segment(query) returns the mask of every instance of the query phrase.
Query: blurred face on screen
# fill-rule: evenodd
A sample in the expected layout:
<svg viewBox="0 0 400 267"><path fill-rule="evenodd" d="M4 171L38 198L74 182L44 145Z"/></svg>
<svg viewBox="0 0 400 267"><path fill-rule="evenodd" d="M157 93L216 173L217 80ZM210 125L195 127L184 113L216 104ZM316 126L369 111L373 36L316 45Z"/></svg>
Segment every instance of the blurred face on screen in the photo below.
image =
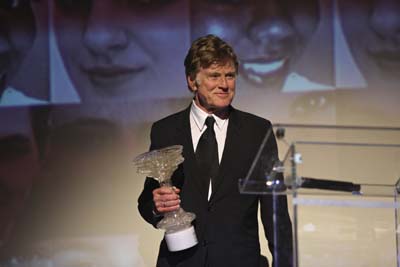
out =
<svg viewBox="0 0 400 267"><path fill-rule="evenodd" d="M18 1L8 0L2 0L0 3L0 89L4 87L10 80L16 72L22 60L27 52L31 47L33 43L35 34L34 18L33 15L29 0L22 0Z"/></svg>
<svg viewBox="0 0 400 267"><path fill-rule="evenodd" d="M192 36L197 37L209 33L216 34L233 46L240 60L240 76L255 87L271 90L280 90L293 64L300 56L309 38L314 32L319 20L319 9L318 0L309 0L303 1L287 0L195 0L191 2L191 18Z"/></svg>
<svg viewBox="0 0 400 267"><path fill-rule="evenodd" d="M183 51L180 47L185 45L185 34L181 31L184 19L183 12L186 1L180 0L152 0L148 1L132 0L104 0L100 1L90 0L77 1L73 0L55 0L55 14L54 18L58 44L67 71L80 96L83 101L121 100L125 101L140 96L164 95L173 82L174 76L178 76L177 67L182 65L181 57L175 56ZM168 85L164 82L168 79Z"/></svg>
<svg viewBox="0 0 400 267"><path fill-rule="evenodd" d="M27 109L2 109L0 112L0 120L2 124L0 128L0 248L6 242L12 231L15 221L20 214L24 206L26 198L30 190L33 179L38 170L38 159L32 137L31 125L29 113Z"/></svg>
<svg viewBox="0 0 400 267"><path fill-rule="evenodd" d="M341 0L339 3L341 19L345 35L355 60L370 88L376 89L389 88L398 88L400 80L400 0Z"/></svg>

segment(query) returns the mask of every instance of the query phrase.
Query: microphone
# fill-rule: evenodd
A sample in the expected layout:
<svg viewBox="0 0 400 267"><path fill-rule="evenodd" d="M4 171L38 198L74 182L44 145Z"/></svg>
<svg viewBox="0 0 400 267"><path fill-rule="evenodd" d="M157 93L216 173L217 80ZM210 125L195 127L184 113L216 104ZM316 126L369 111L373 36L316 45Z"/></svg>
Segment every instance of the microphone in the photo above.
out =
<svg viewBox="0 0 400 267"><path fill-rule="evenodd" d="M340 181L334 180L328 180L316 178L306 177L301 177L301 182L299 186L299 187L303 188L318 189L330 190L334 191L355 192L360 192L361 188L361 184L355 184L351 182Z"/></svg>
<svg viewBox="0 0 400 267"><path fill-rule="evenodd" d="M285 167L284 167L282 162L278 160L274 162L272 170L269 175L267 185L277 190L286 190L286 188L290 188L295 187L302 188L317 189L348 192L355 193L360 193L361 185L350 182L344 181L333 180L299 176L292 185L291 182L287 183L286 178L284 178Z"/></svg>

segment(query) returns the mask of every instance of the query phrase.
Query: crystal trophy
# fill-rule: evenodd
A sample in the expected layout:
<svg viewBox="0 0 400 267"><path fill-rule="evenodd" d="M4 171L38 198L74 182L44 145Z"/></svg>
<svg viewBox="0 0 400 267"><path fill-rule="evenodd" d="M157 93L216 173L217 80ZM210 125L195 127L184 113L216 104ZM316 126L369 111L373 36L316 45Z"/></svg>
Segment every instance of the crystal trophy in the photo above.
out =
<svg viewBox="0 0 400 267"><path fill-rule="evenodd" d="M134 160L138 173L144 174L157 180L160 184L162 186L172 187L171 177L174 171L177 169L178 165L184 161L182 154L183 146L179 145L175 145L156 150L150 151L137 156ZM157 225L157 229L165 229L165 238L169 251L180 251L192 247L198 243L194 228L191 223L195 218L195 213L186 212L181 208L178 210L164 213L164 217Z"/></svg>

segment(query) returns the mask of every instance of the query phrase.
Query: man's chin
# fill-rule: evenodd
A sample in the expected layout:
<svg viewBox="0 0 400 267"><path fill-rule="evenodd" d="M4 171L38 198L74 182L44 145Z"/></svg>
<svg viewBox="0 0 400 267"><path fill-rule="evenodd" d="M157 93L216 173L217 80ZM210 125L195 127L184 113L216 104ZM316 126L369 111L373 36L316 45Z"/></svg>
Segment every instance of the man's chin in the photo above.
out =
<svg viewBox="0 0 400 267"><path fill-rule="evenodd" d="M217 105L215 105L208 110L212 111L210 112L217 115L218 116L222 116L223 118L223 114L224 115L229 111L230 103L229 104Z"/></svg>
<svg viewBox="0 0 400 267"><path fill-rule="evenodd" d="M232 101L230 100L232 100L231 97L228 101L228 99L226 99L219 101L214 105L216 109L222 110L228 108L230 105Z"/></svg>

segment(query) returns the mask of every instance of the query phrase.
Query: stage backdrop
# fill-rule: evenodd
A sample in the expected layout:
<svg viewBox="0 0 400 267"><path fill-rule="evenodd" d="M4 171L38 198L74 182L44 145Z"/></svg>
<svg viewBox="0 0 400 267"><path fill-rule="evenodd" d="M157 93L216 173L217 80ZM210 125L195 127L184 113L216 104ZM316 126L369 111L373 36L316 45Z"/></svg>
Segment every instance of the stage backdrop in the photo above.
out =
<svg viewBox="0 0 400 267"><path fill-rule="evenodd" d="M122 1L66 0L5 0L0 3L0 250L3 262L12 266L44 266L43 262L51 261L56 266L154 266L162 233L143 221L137 210L137 202L145 177L136 173L132 159L149 148L149 133L152 122L189 106L192 96L187 88L183 61L192 40L209 33L218 35L231 44L237 53L240 61L235 107L268 119L275 123L315 124L400 127L400 2L393 0L278 0L231 1L181 0ZM364 182L394 184L400 175L399 167L400 152L390 154L389 169L383 153L378 160L372 157L365 166L377 175L355 177L337 176L353 159L335 155L330 165L323 156L307 159L307 169L316 171L320 177L367 180ZM373 261L374 255L364 255L367 266L384 266ZM345 215L338 210L335 223L346 224ZM363 142L383 141L378 133ZM262 240L262 253L269 256L265 240ZM315 246L310 248L317 256L323 248ZM372 244L377 240L375 236L363 241ZM281 156L287 147L280 143ZM400 143L398 135L389 142ZM310 216L319 217L317 208ZM390 250L390 267L394 252Z"/></svg>

